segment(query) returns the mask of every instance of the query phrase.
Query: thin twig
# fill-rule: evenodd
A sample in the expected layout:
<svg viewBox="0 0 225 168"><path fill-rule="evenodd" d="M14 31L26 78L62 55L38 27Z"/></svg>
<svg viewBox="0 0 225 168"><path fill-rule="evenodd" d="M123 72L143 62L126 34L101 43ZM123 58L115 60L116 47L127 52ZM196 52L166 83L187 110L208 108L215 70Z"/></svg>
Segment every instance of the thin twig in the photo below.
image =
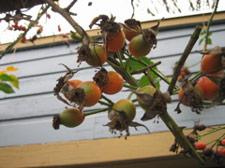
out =
<svg viewBox="0 0 225 168"><path fill-rule="evenodd" d="M156 88L156 86L151 76L145 71L144 72L144 73L147 77L152 86Z"/></svg>
<svg viewBox="0 0 225 168"><path fill-rule="evenodd" d="M110 100L110 99L103 95L102 96L101 98L107 101L111 106L114 105L114 102Z"/></svg>
<svg viewBox="0 0 225 168"><path fill-rule="evenodd" d="M205 39L205 43L203 51L205 51L207 49L207 45L209 34L209 29L211 25L213 18L217 10L218 5L219 1L220 0L216 0L216 2L214 10L210 17L210 18L207 25L206 34Z"/></svg>
<svg viewBox="0 0 225 168"><path fill-rule="evenodd" d="M52 8L64 17L76 31L82 38L82 44L87 47L89 45L90 39L89 37L83 28L72 18L68 12L60 7L56 4L55 4L53 0L45 0L45 2L49 4Z"/></svg>
<svg viewBox="0 0 225 168"><path fill-rule="evenodd" d="M177 79L180 73L180 71L184 64L192 49L194 45L198 39L201 31L202 29L202 27L200 26L196 26L196 27L192 35L181 57L180 58L179 62L176 64L172 78L171 82L168 88L168 92L172 95L173 94L173 90L175 86Z"/></svg>
<svg viewBox="0 0 225 168"><path fill-rule="evenodd" d="M85 117L91 115L93 115L99 113L104 112L109 110L109 108L105 108L101 109L88 112L86 112L84 113Z"/></svg>
<svg viewBox="0 0 225 168"><path fill-rule="evenodd" d="M131 18L131 20L134 16L135 10L133 2L135 1L133 0L131 0L132 12L133 10Z"/></svg>
<svg viewBox="0 0 225 168"><path fill-rule="evenodd" d="M49 6L45 6L47 7L43 9L41 13L38 14L36 19L33 21L31 21L26 30L21 34L20 34L18 38L8 46L5 50L1 52L0 59L7 53L11 50L12 50L14 46L24 38L28 32L38 21L45 12L46 14L47 9L48 11Z"/></svg>
<svg viewBox="0 0 225 168"><path fill-rule="evenodd" d="M70 10L74 5L77 1L78 0L74 0L64 9L69 12Z"/></svg>
<svg viewBox="0 0 225 168"><path fill-rule="evenodd" d="M134 71L130 73L131 75L140 73L145 72L145 71L154 67L162 63L160 62L162 61L158 61L158 62L152 64L140 69Z"/></svg>

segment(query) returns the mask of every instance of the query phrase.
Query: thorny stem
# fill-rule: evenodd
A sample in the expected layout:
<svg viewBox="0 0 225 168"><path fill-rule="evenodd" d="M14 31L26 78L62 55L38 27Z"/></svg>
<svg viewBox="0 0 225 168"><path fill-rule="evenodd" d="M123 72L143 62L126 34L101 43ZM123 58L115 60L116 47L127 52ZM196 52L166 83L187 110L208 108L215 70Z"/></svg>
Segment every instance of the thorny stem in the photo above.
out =
<svg viewBox="0 0 225 168"><path fill-rule="evenodd" d="M30 22L30 23L25 31L21 34L20 34L18 38L8 46L5 50L1 52L0 59L7 53L11 50L12 50L15 45L25 37L28 32L38 21L43 15L48 10L49 6L46 6L42 11L40 14L39 12L35 20Z"/></svg>
<svg viewBox="0 0 225 168"><path fill-rule="evenodd" d="M84 113L85 117L91 115L93 115L99 113L104 112L110 109L108 108L102 108L104 109L95 110L88 112L86 112Z"/></svg>
<svg viewBox="0 0 225 168"><path fill-rule="evenodd" d="M85 30L72 18L68 12L60 7L56 4L55 4L53 0L43 0L47 3L56 11L64 17L77 32L82 38L82 43L84 46L88 46L90 41L90 39Z"/></svg>
<svg viewBox="0 0 225 168"><path fill-rule="evenodd" d="M206 31L205 42L203 51L206 51L207 49L207 45L209 34L209 29L211 25L213 18L217 10L218 5L219 1L220 0L216 0L216 2L214 10L210 17L210 18L208 22Z"/></svg>
<svg viewBox="0 0 225 168"><path fill-rule="evenodd" d="M196 26L196 27L192 35L181 57L180 58L179 62L176 64L172 78L171 82L168 88L168 92L172 95L173 94L173 90L175 86L177 79L180 73L180 71L184 64L192 49L194 45L198 39L201 31L202 29L202 27L200 26Z"/></svg>
<svg viewBox="0 0 225 168"><path fill-rule="evenodd" d="M184 136L183 130L184 129L180 128L168 113L166 110L159 115L160 117L167 126L171 132L172 132L176 139L176 140L184 150L190 152L193 157L197 159L198 159L201 164L204 164L205 162L202 158L194 148L185 135Z"/></svg>
<svg viewBox="0 0 225 168"><path fill-rule="evenodd" d="M201 157L196 151L192 145L184 134L182 130L176 123L168 113L166 110L165 112L163 112L159 115L160 117L167 126L171 132L172 132L175 137L177 141L184 149L186 151L190 152L192 156L199 160L200 163L203 164L205 163L203 159ZM145 62L139 60L133 59L135 60L142 63L142 64L147 66ZM128 77L130 77L129 75Z"/></svg>

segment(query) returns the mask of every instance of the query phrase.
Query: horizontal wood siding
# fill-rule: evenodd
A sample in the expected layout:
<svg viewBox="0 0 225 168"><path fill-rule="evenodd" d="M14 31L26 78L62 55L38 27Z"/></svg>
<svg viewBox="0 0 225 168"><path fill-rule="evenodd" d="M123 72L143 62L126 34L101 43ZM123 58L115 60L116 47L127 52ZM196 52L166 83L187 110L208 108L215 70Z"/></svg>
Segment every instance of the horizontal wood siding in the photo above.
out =
<svg viewBox="0 0 225 168"><path fill-rule="evenodd" d="M20 79L20 89L14 94L7 95L0 92L0 146L30 144L53 142L77 140L113 137L118 136L110 134L107 127L102 126L108 122L107 114L105 113L87 117L82 125L73 129L69 129L62 126L60 130L56 131L51 127L52 115L60 113L64 109L66 105L56 99L52 92L58 78L64 75L66 71L64 67L59 65L59 63L65 64L71 68L76 69L85 69L75 74L76 78L84 81L91 80L95 70L83 62L79 67L76 61L77 57L76 48L81 44L72 42L69 48L66 45L27 50L9 54L2 59L0 66L2 68L12 65L20 69L15 73ZM173 30L164 30L158 34L158 44L156 49L152 50L148 56L155 62L162 61L158 68L166 75L171 76L175 62L179 59L195 27L190 27ZM205 109L200 116L192 112L189 108L182 106L183 113L177 115L174 111L178 98L174 96L174 102L168 105L168 110L180 126L192 127L197 120L207 125L224 124L225 120L224 106L219 106L212 109ZM210 29L213 33L211 37L214 46L224 46L225 28L225 23L218 25L213 25ZM186 63L192 72L199 72L199 66L202 55L196 52L196 50L201 50L203 45L199 46L197 42L193 50ZM144 122L152 132L164 131L168 129L160 119L158 124L153 121ZM109 97L114 101L122 98L126 98L128 94L126 91ZM138 132L131 128L131 134L146 134L145 128L138 128ZM144 112L137 106L138 111L135 120L139 121ZM102 107L98 104L90 108L85 108L86 111ZM162 90L166 91L167 85L161 81ZM104 66L109 70L110 66Z"/></svg>

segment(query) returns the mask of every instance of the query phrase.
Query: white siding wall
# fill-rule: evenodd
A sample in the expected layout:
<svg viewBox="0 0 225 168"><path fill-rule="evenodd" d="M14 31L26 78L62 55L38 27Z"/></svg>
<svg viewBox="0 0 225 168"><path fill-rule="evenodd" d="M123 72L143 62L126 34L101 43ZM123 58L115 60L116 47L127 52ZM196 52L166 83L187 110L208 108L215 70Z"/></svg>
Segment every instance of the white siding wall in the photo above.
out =
<svg viewBox="0 0 225 168"><path fill-rule="evenodd" d="M55 131L52 127L52 116L63 111L66 105L56 99L52 91L56 83L56 80L65 73L65 67L57 65L61 62L74 69L78 68L76 61L77 58L76 49L80 44L72 44L69 48L65 45L59 46L21 51L14 54L9 54L0 61L0 67L5 67L12 65L20 69L15 73L20 79L20 89L14 94L7 95L0 92L0 146L28 144L54 142L76 140L91 139L111 137L115 136L110 133L103 125L108 122L107 113L103 113L87 117L81 126L72 129L61 126L60 130ZM184 49L194 29L194 25L193 27L161 31L158 36L158 47L149 54L154 62L161 60L162 64L157 67L167 75L171 75L174 63L178 60ZM183 113L179 114L174 113L176 101L168 105L168 111L180 126L192 127L195 121L199 121L207 125L216 125L225 123L225 111L222 105L212 109L205 109L200 116L192 112L189 108L182 106ZM225 24L211 26L213 46L224 46L225 28ZM194 51L202 49L202 44L200 47L197 42L193 50L186 63L192 72L197 72L199 69L199 64L202 56ZM79 68L87 68L76 74L76 78L83 80L81 81L92 80L95 70L91 68L83 62ZM161 120L158 125L151 120L143 123L149 127L151 132L168 130ZM121 98L126 98L127 92L110 96L114 102ZM145 128L139 128L137 132L131 128L131 134L141 134L146 133ZM143 114L142 110L138 107L137 115L135 120L140 121L139 119ZM161 86L163 90L167 90L167 85L161 81ZM101 108L98 104L86 110ZM178 100L175 95L173 100ZM106 66L107 69L111 68Z"/></svg>

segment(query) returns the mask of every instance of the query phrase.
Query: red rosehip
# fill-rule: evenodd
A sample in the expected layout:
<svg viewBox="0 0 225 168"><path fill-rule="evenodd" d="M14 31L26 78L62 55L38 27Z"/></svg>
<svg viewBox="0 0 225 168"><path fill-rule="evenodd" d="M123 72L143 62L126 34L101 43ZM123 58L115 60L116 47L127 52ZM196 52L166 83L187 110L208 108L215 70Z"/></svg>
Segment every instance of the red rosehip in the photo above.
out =
<svg viewBox="0 0 225 168"><path fill-rule="evenodd" d="M202 142L199 142L195 144L195 149L198 150L204 150L206 148L206 144Z"/></svg>

